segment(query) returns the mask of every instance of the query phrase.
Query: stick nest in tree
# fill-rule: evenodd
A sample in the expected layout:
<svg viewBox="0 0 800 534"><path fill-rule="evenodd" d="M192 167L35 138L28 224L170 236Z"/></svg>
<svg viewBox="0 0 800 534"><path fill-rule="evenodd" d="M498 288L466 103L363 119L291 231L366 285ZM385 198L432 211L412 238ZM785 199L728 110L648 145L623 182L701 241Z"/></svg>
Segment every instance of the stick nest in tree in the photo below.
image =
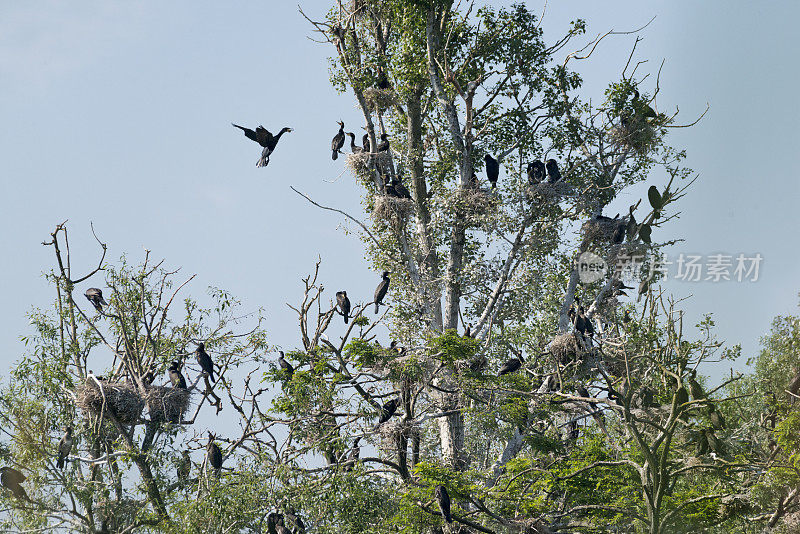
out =
<svg viewBox="0 0 800 534"><path fill-rule="evenodd" d="M412 199L408 199L393 197L386 195L379 194L374 196L374 207L372 213L373 218L391 223L400 220L404 220L408 215L412 213L414 209L414 203Z"/></svg>
<svg viewBox="0 0 800 534"><path fill-rule="evenodd" d="M633 119L627 126L619 125L613 127L610 131L610 136L612 140L621 145L629 147L641 154L646 153L651 147L656 138L656 134L654 128L643 118L638 119Z"/></svg>
<svg viewBox="0 0 800 534"><path fill-rule="evenodd" d="M588 243L604 241L611 241L615 232L620 225L627 226L627 219L598 220L594 219L585 222L581 228L584 235L584 243Z"/></svg>
<svg viewBox="0 0 800 534"><path fill-rule="evenodd" d="M90 377L85 383L76 389L76 404L87 416L100 417L101 412L105 418L106 414L111 413L124 425L133 425L138 423L145 403L136 386L129 382L112 382L105 380L96 380Z"/></svg>
<svg viewBox="0 0 800 534"><path fill-rule="evenodd" d="M190 396L190 391L186 389L172 387L152 386L147 389L145 400L151 420L155 421L175 423L180 423L185 413L189 406Z"/></svg>
<svg viewBox="0 0 800 534"><path fill-rule="evenodd" d="M496 209L499 202L499 198L489 190L474 188L459 188L449 197L445 201L455 214L463 214L465 221L469 226L479 226L485 221L485 217L492 214Z"/></svg>
<svg viewBox="0 0 800 534"><path fill-rule="evenodd" d="M388 151L371 154L372 153L350 153L346 154L345 165L356 177L368 183L373 183L373 171L369 165L370 157L374 158L374 164L376 169L389 169L391 162L391 155Z"/></svg>
<svg viewBox="0 0 800 534"><path fill-rule="evenodd" d="M583 355L584 352L582 343L577 338L575 333L570 332L557 335L550 343L549 348L550 353L554 355L560 363L565 363L574 360Z"/></svg>
<svg viewBox="0 0 800 534"><path fill-rule="evenodd" d="M545 181L538 184L528 185L525 189L526 198L530 201L534 200L538 197L540 197L547 201L557 199L566 196L574 194L574 188L563 180L561 180L555 183L550 183Z"/></svg>
<svg viewBox="0 0 800 534"><path fill-rule="evenodd" d="M379 426L378 433L381 438L381 443L380 448L386 451L396 451L398 445L397 441L403 434L410 439L420 432L419 424L413 421L405 421L398 419L391 419Z"/></svg>
<svg viewBox="0 0 800 534"><path fill-rule="evenodd" d="M382 89L375 87L364 89L363 95L368 104L369 108L373 110L379 110L381 111L389 108L396 103L396 99L394 90L390 88L386 89Z"/></svg>

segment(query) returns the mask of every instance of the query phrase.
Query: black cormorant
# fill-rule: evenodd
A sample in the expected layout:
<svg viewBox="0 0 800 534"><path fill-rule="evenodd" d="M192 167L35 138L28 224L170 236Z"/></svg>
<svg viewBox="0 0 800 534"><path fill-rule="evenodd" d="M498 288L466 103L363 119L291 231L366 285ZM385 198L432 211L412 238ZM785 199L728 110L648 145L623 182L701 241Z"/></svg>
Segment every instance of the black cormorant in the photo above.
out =
<svg viewBox="0 0 800 534"><path fill-rule="evenodd" d="M499 162L487 153L484 157L486 169L487 178L491 184L492 189L496 187L499 176Z"/></svg>
<svg viewBox="0 0 800 534"><path fill-rule="evenodd" d="M517 354L519 355L515 358L510 359L503 363L501 367L498 372L498 376L502 376L506 374L512 373L520 369L524 361L524 360L521 354Z"/></svg>
<svg viewBox="0 0 800 534"><path fill-rule="evenodd" d="M626 233L627 227L627 222L623 221L616 225L616 227L612 236L612 244L620 244L624 241Z"/></svg>
<svg viewBox="0 0 800 534"><path fill-rule="evenodd" d="M305 534L305 526L300 516L297 514L295 509L289 506L285 511L285 517L293 527L295 534Z"/></svg>
<svg viewBox="0 0 800 534"><path fill-rule="evenodd" d="M191 462L190 455L188 450L183 450L181 454L181 458L177 466L176 471L178 481L183 483L187 482L191 471Z"/></svg>
<svg viewBox="0 0 800 534"><path fill-rule="evenodd" d="M713 404L709 411L709 419L712 425L715 430L724 430L726 425L725 421L723 417L719 412L714 409Z"/></svg>
<svg viewBox="0 0 800 534"><path fill-rule="evenodd" d="M351 304L346 292L347 291L340 291L336 293L337 303L339 310L342 315L344 319L344 323L347 324L349 320L349 315L351 308Z"/></svg>
<svg viewBox="0 0 800 534"><path fill-rule="evenodd" d="M533 185L541 183L545 178L546 171L545 165L541 160L536 160L528 164L527 171L527 175L529 184Z"/></svg>
<svg viewBox="0 0 800 534"><path fill-rule="evenodd" d="M288 127L283 127L277 135L272 134L261 125L258 126L255 131L232 123L233 126L242 130L247 138L256 142L263 147L262 154L256 165L258 167L265 167L269 164L269 159L284 132L285 133L293 131L293 129Z"/></svg>
<svg viewBox="0 0 800 534"><path fill-rule="evenodd" d="M93 304L97 311L102 312L103 310L103 306L107 305L107 303L104 299L102 294L102 290L98 288L88 288L85 293L86 298Z"/></svg>
<svg viewBox="0 0 800 534"><path fill-rule="evenodd" d="M383 133L380 137L380 140L377 147L377 151L379 152L383 152L388 151L390 146L387 133Z"/></svg>
<svg viewBox="0 0 800 534"><path fill-rule="evenodd" d="M343 121L337 121L340 126L338 133L334 136L331 142L332 160L337 160L339 152L344 145L345 138L344 125Z"/></svg>
<svg viewBox="0 0 800 534"><path fill-rule="evenodd" d="M469 323L466 328L464 333L463 337L467 338L471 338L472 336L471 327L472 329L472 323Z"/></svg>
<svg viewBox="0 0 800 534"><path fill-rule="evenodd" d="M446 489L443 485L437 485L435 489L435 494L443 519L448 523L452 523L451 508L451 501L448 493Z"/></svg>
<svg viewBox="0 0 800 534"><path fill-rule="evenodd" d="M10 490L15 497L22 500L31 501L24 489L20 484L26 480L25 474L11 467L5 466L0 468L0 484Z"/></svg>
<svg viewBox="0 0 800 534"><path fill-rule="evenodd" d="M196 359L201 368L204 373L208 374L211 381L214 382L214 365L211 357L207 354L205 350L204 343L200 343L195 351Z"/></svg>
<svg viewBox="0 0 800 534"><path fill-rule="evenodd" d="M644 295L648 291L650 279L645 279L640 282L638 289L637 303L641 298L643 294Z"/></svg>
<svg viewBox="0 0 800 534"><path fill-rule="evenodd" d="M171 383L174 388L187 389L187 385L185 379L179 369L179 364L177 361L173 361L168 369L168 373Z"/></svg>
<svg viewBox="0 0 800 534"><path fill-rule="evenodd" d="M624 325L625 324L630 323L632 319L628 310L625 310L624 315L622 320Z"/></svg>
<svg viewBox="0 0 800 534"><path fill-rule="evenodd" d="M72 427L69 426L65 428L65 432L58 444L58 448L57 469L64 469L66 459L72 450L74 439L72 435L73 431Z"/></svg>
<svg viewBox="0 0 800 534"><path fill-rule="evenodd" d="M362 143L363 147L362 151L367 153L371 152L371 145L369 137L369 133L362 135Z"/></svg>
<svg viewBox="0 0 800 534"><path fill-rule="evenodd" d="M351 152L355 154L361 153L363 152L363 148L355 144L355 134L351 132L347 132L347 135L350 136L351 140L350 142Z"/></svg>
<svg viewBox="0 0 800 534"><path fill-rule="evenodd" d="M377 82L377 86L379 89L386 90L391 88L391 86L386 75L385 71L381 68L379 68L377 77L378 81Z"/></svg>
<svg viewBox="0 0 800 534"><path fill-rule="evenodd" d="M383 304L383 300L387 293L390 281L389 276L390 272L384 271L382 276L382 280L377 287L374 294L375 311L376 315L379 311L379 305Z"/></svg>
<svg viewBox="0 0 800 534"><path fill-rule="evenodd" d="M399 178L393 178L391 182L391 186L397 198L406 199L412 199L411 195L409 191L402 182Z"/></svg>
<svg viewBox="0 0 800 534"><path fill-rule="evenodd" d="M285 360L284 356L285 356L283 351L279 351L279 355L278 362L283 371L285 375L287 380L291 380L294 372L293 366Z"/></svg>
<svg viewBox="0 0 800 534"><path fill-rule="evenodd" d="M549 159L546 163L546 169L548 180L547 178L548 183L555 183L561 180L562 177L558 168L558 165L555 159Z"/></svg>
<svg viewBox="0 0 800 534"><path fill-rule="evenodd" d="M220 472L223 460L221 450L214 442L214 438L210 431L208 433L207 458L208 463L213 469L215 476L219 477Z"/></svg>
<svg viewBox="0 0 800 534"><path fill-rule="evenodd" d="M400 403L400 398L394 398L383 404L380 412L377 427L389 420L395 413Z"/></svg>

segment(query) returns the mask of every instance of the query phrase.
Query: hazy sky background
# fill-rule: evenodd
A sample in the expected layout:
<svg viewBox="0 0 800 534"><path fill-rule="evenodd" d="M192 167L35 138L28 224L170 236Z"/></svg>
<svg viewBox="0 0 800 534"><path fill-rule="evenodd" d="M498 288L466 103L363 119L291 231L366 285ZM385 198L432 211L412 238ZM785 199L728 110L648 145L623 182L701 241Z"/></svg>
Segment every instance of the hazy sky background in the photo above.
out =
<svg viewBox="0 0 800 534"><path fill-rule="evenodd" d="M109 262L125 254L136 263L146 248L186 275L198 274L186 293L201 297L209 285L225 288L243 300L245 311L265 307L273 342L285 348L298 345L297 319L284 303L300 299L300 281L322 257L322 281L330 292L346 288L353 302L370 298L380 277L367 266L358 237L341 229L356 229L336 215L316 209L289 189L291 184L332 206L358 213L360 193L354 179L330 159L329 144L339 119L356 132L362 125L351 95L339 95L328 85L328 47L310 41L311 29L292 2L19 2L0 2L0 174L2 198L0 245L4 303L0 311L0 369L6 370L23 352L20 336L30 333L26 314L32 306L47 306L54 297L41 274L55 265L52 249L41 245L57 223L69 220L74 270L93 268L99 256L88 223L109 246ZM589 34L636 29L655 16L637 50L637 58L651 60L639 70L656 72L663 58L659 110L680 109L684 122L692 121L710 104L710 111L696 127L672 132L671 144L688 149L687 162L701 177L681 204L682 217L654 238L685 238L670 253L761 253L764 258L758 283L668 283L677 297L693 296L684 303L691 323L708 311L714 314L720 336L730 344L742 343L746 355L753 355L773 316L795 312L800 288L796 208L800 199L798 168L797 42L795 25L800 9L797 3L662 1L599 2L588 0L550 2L544 21L545 38L552 43L576 16L588 20ZM618 77L635 38L630 35L607 38L592 59L578 65L597 101L607 81ZM232 121L253 127L260 123L274 132L287 125L296 129L282 140L267 170L253 167L261 149L229 125ZM302 0L306 13L321 17L329 1ZM614 210L624 211L644 190L622 197ZM650 183L664 184L663 176L655 175ZM541 3L527 2L538 11Z"/></svg>

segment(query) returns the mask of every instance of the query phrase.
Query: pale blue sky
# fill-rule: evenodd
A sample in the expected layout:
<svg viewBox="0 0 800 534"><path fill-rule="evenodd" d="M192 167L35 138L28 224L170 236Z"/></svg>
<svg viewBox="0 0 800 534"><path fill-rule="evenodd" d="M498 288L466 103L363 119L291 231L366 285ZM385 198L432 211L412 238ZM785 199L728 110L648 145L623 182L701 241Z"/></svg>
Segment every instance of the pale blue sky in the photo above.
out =
<svg viewBox="0 0 800 534"><path fill-rule="evenodd" d="M265 306L274 343L288 348L297 344L296 319L284 303L298 301L301 278L321 255L323 282L331 292L345 288L354 301L370 297L379 277L367 267L358 237L342 233L340 217L313 208L289 189L290 184L334 206L358 213L360 193L340 162L330 162L328 146L340 118L354 131L361 126L350 95L337 95L328 83L327 48L306 38L312 33L293 2L8 2L0 2L0 177L2 189L0 273L5 287L0 336L0 368L5 369L22 354L21 336L28 333L26 314L31 305L46 306L52 297L41 273L53 266L52 251L40 245L57 223L69 219L75 267L97 262L89 222L109 245L110 261L125 253L137 261L145 248L197 277L189 292L201 296L209 285L225 288L244 300L246 310ZM795 99L798 47L794 29L800 7L794 2L763 3L714 1L602 2L590 0L550 2L544 23L546 39L555 39L573 17L586 18L590 33L637 28L656 15L638 48L638 58L651 60L644 68L655 71L663 58L661 108L679 108L687 121L712 106L699 126L673 132L672 144L688 149L688 163L701 177L681 206L683 214L671 227L671 236L686 238L672 253L761 253L764 258L759 283L669 283L668 288L680 297L694 295L685 305L692 320L713 311L722 337L752 353L774 314L795 313L800 282L796 207L800 198L797 157L799 108ZM599 97L603 82L619 75L634 36L609 38L591 61L581 64L589 90ZM229 125L231 121L251 126L261 123L273 131L291 126L266 170L253 167L260 150ZM322 15L328 1L301 1L306 13ZM619 200L622 212L642 191Z"/></svg>

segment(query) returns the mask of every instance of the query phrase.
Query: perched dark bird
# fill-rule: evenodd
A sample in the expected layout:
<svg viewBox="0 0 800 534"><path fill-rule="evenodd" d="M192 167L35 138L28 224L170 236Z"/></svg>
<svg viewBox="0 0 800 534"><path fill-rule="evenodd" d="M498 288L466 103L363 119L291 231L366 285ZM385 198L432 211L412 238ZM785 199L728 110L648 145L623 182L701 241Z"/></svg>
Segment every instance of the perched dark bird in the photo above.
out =
<svg viewBox="0 0 800 534"><path fill-rule="evenodd" d="M347 135L351 138L350 142L351 152L355 154L361 153L363 152L363 148L355 144L355 134L351 132L347 132Z"/></svg>
<svg viewBox="0 0 800 534"><path fill-rule="evenodd" d="M332 156L332 160L337 160L339 152L344 145L345 140L344 123L341 121L337 121L340 126L338 133L334 136L331 142Z"/></svg>
<svg viewBox="0 0 800 534"><path fill-rule="evenodd" d="M472 336L471 327L472 329L472 323L469 323L466 328L464 333L463 337L467 338L471 338Z"/></svg>
<svg viewBox="0 0 800 534"><path fill-rule="evenodd" d="M274 512L270 513L267 519L267 526L269 534L291 534L290 530L285 526L283 516L284 515Z"/></svg>
<svg viewBox="0 0 800 534"><path fill-rule="evenodd" d="M724 443L715 435L714 431L710 428L706 428L704 431L705 436L711 451L715 453L720 456L726 456L726 449Z"/></svg>
<svg viewBox="0 0 800 534"><path fill-rule="evenodd" d="M376 428L387 421L395 414L400 402L400 398L394 398L383 404L380 412L378 422Z"/></svg>
<svg viewBox="0 0 800 534"><path fill-rule="evenodd" d="M452 523L451 508L451 501L448 493L446 489L443 485L437 485L435 489L435 496L443 518L448 523Z"/></svg>
<svg viewBox="0 0 800 534"><path fill-rule="evenodd" d="M104 307L108 303L104 300L101 289L97 288L88 288L85 293L86 298L93 304L97 311L102 312Z"/></svg>
<svg viewBox="0 0 800 534"><path fill-rule="evenodd" d="M541 160L536 160L528 164L527 171L527 175L529 184L533 185L541 183L545 178L546 171L545 165Z"/></svg>
<svg viewBox="0 0 800 534"><path fill-rule="evenodd" d="M524 361L524 360L521 354L520 354L515 358L510 359L504 362L498 372L498 376L502 376L506 374L512 373L520 369Z"/></svg>
<svg viewBox="0 0 800 534"><path fill-rule="evenodd" d="M220 477L219 476L223 460L221 450L214 442L214 438L210 431L208 433L207 458L208 463L212 468L216 477Z"/></svg>
<svg viewBox="0 0 800 534"><path fill-rule="evenodd" d="M582 333L592 338L595 332L593 323L591 319L586 316L583 306L580 306L578 312L579 317L583 322L584 330Z"/></svg>
<svg viewBox="0 0 800 534"><path fill-rule="evenodd" d="M649 286L649 279L643 279L638 287L638 291L637 302L641 299L642 295L646 294L648 290Z"/></svg>
<svg viewBox="0 0 800 534"><path fill-rule="evenodd" d="M349 315L351 308L351 304L346 292L347 291L340 291L336 293L336 295L338 308L344 319L344 323L347 324L349 320Z"/></svg>
<svg viewBox="0 0 800 534"><path fill-rule="evenodd" d="M258 167L267 167L271 154L273 153L282 135L294 129L287 127L282 128L278 134L274 135L259 124L255 131L232 123L233 126L242 130L247 138L256 142L263 147L262 154L256 165Z"/></svg>
<svg viewBox="0 0 800 534"><path fill-rule="evenodd" d="M480 189L480 185L479 180L476 174L475 175L474 171L468 183L469 188L476 189L476 190Z"/></svg>
<svg viewBox="0 0 800 534"><path fill-rule="evenodd" d="M492 189L496 187L499 176L499 162L487 153L484 157L486 169L487 178L491 184Z"/></svg>
<svg viewBox="0 0 800 534"><path fill-rule="evenodd" d="M295 533L296 534L305 534L305 526L301 518L297 513L295 509L289 506L285 511L284 515L290 526Z"/></svg>
<svg viewBox="0 0 800 534"><path fill-rule="evenodd" d="M591 396L589 392L586 388L586 387L581 384L580 383L577 387L577 391L579 395L580 396L584 398L591 398Z"/></svg>
<svg viewBox="0 0 800 534"><path fill-rule="evenodd" d="M287 380L291 380L294 372L293 366L286 361L284 357L285 356L283 351L279 351L279 355L278 362L283 371L285 375Z"/></svg>
<svg viewBox="0 0 800 534"><path fill-rule="evenodd" d="M550 183L555 183L561 180L562 177L558 168L558 165L555 159L549 159L546 163L547 181Z"/></svg>
<svg viewBox="0 0 800 534"><path fill-rule="evenodd" d="M346 460L347 464L349 464L345 466L345 471L350 471L354 468L354 464L358 462L360 455L360 448L358 444L362 437L357 437L354 441L352 446L348 453Z"/></svg>
<svg viewBox="0 0 800 534"><path fill-rule="evenodd" d="M712 425L715 430L724 430L726 426L725 420L719 412L714 409L713 404L709 411L709 419Z"/></svg>
<svg viewBox="0 0 800 534"><path fill-rule="evenodd" d="M625 324L630 323L632 319L628 310L625 310L624 315L622 320L624 325Z"/></svg>
<svg viewBox="0 0 800 534"><path fill-rule="evenodd" d="M156 371L155 367L151 367L142 377L142 381L144 385L151 385L152 383L155 379L155 371Z"/></svg>
<svg viewBox="0 0 800 534"><path fill-rule="evenodd" d="M378 143L377 150L379 152L384 152L389 150L390 146L390 144L388 140L388 136L386 133L382 133L380 137L380 142Z"/></svg>
<svg viewBox="0 0 800 534"><path fill-rule="evenodd" d="M211 381L214 382L214 365L211 357L207 354L205 350L204 343L200 343L197 348L195 352L196 359L201 368L204 373L208 374Z"/></svg>
<svg viewBox="0 0 800 534"><path fill-rule="evenodd" d="M30 501L24 489L21 485L26 479L25 475L21 472L11 467L5 466L0 468L0 484L11 491L16 498L21 500Z"/></svg>
<svg viewBox="0 0 800 534"><path fill-rule="evenodd" d="M74 429L70 426L65 428L65 432L58 444L58 448L57 469L64 469L66 459L72 449L74 441L72 434Z"/></svg>
<svg viewBox="0 0 800 534"><path fill-rule="evenodd" d="M412 199L411 195L409 191L402 182L399 178L393 178L391 183L391 187L395 194L396 198L407 199Z"/></svg>
<svg viewBox="0 0 800 534"><path fill-rule="evenodd" d="M173 361L168 369L168 373L171 383L174 388L186 389L187 385L185 379L179 369L179 364L177 361Z"/></svg>
<svg viewBox="0 0 800 534"><path fill-rule="evenodd" d="M379 305L383 304L383 300L387 293L389 287L390 281L389 276L390 272L384 271L382 276L382 280L377 287L374 294L375 311L376 315L379 311Z"/></svg>
<svg viewBox="0 0 800 534"><path fill-rule="evenodd" d="M688 380L689 386L689 390L691 394L693 400L706 400L706 395L702 387L696 380L696 374L693 370L690 375Z"/></svg>
<svg viewBox="0 0 800 534"><path fill-rule="evenodd" d="M182 450L181 458L177 466L176 471L178 481L183 483L187 482L191 471L191 462L190 455L188 450Z"/></svg>
<svg viewBox="0 0 800 534"><path fill-rule="evenodd" d="M371 145L370 141L369 134L364 134L362 138L363 152L367 153L371 152Z"/></svg>
<svg viewBox="0 0 800 534"><path fill-rule="evenodd" d="M379 89L386 90L391 88L390 82L389 82L385 72L382 68L379 68L377 78L377 86Z"/></svg>
<svg viewBox="0 0 800 534"><path fill-rule="evenodd" d="M642 113L645 118L656 118L657 114L654 109L645 102L640 101L640 94L638 90L634 90L634 93L632 97L631 102L634 108L637 113Z"/></svg>
<svg viewBox="0 0 800 534"><path fill-rule="evenodd" d="M612 236L612 244L619 244L623 243L626 234L627 226L627 222L623 222L617 225Z"/></svg>

